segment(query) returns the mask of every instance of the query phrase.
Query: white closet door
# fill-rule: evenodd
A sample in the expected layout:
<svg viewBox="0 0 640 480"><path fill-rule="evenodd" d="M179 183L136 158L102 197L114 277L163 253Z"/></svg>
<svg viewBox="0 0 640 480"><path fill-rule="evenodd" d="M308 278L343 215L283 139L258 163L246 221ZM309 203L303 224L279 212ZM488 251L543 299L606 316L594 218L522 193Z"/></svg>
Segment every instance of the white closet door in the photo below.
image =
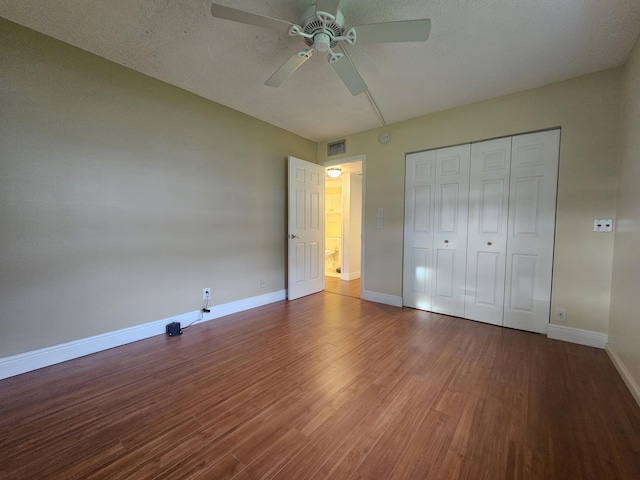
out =
<svg viewBox="0 0 640 480"><path fill-rule="evenodd" d="M436 150L436 176L434 196L433 280L432 287L432 311L460 317L464 316L468 209L469 171L470 161L470 144Z"/></svg>
<svg viewBox="0 0 640 480"><path fill-rule="evenodd" d="M549 320L555 223L557 180L560 134L559 130L542 132L512 137L512 160L511 165L509 221L507 244L507 257L504 326L546 334Z"/></svg>
<svg viewBox="0 0 640 480"><path fill-rule="evenodd" d="M471 319L497 325L503 325L506 256L507 248L507 230L511 152L511 137L472 144L471 149L468 238L465 318Z"/></svg>
<svg viewBox="0 0 640 480"><path fill-rule="evenodd" d="M432 310L431 295L432 291L433 225L433 206L435 179L436 151L426 151L406 155L405 201L403 287L403 305L426 310Z"/></svg>

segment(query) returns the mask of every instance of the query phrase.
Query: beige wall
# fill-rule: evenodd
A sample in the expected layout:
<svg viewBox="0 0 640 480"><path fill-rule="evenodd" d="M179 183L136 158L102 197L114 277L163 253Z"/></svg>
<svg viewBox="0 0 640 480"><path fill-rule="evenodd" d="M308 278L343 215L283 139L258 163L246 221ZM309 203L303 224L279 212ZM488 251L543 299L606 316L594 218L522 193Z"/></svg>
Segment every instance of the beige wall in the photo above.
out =
<svg viewBox="0 0 640 480"><path fill-rule="evenodd" d="M315 161L315 143L31 31L0 19L0 327L0 358L198 310L202 303L202 287L211 287L214 305L285 289L286 156L291 155ZM259 287L263 277L267 288Z"/></svg>
<svg viewBox="0 0 640 480"><path fill-rule="evenodd" d="M562 127L559 176L557 226L553 280L552 311L557 307L567 308L567 326L607 333L608 326L613 234L597 234L593 232L593 219L615 217L615 196L617 180L617 152L620 111L620 69L595 74L426 116L347 137L347 156L366 154L366 177L364 290L395 296L402 296L402 282L404 173L404 153L555 127ZM384 230L376 229L376 215L378 208L384 208ZM318 145L318 163L326 160L326 142ZM391 133L391 141L386 144L378 143L378 137L381 132Z"/></svg>
<svg viewBox="0 0 640 480"><path fill-rule="evenodd" d="M609 348L613 350L635 384L636 399L640 402L640 221L640 39L638 39L628 62L623 71L623 107L621 145L621 165L620 163L616 231L613 270L611 314L609 333Z"/></svg>

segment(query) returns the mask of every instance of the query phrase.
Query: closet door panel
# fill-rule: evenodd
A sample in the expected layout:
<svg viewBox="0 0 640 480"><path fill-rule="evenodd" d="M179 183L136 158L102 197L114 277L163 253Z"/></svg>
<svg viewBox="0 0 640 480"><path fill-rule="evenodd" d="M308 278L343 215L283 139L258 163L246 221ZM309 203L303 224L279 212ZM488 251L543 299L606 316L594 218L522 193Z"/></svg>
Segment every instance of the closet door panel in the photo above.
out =
<svg viewBox="0 0 640 480"><path fill-rule="evenodd" d="M507 259L504 326L546 334L549 321L556 208L557 177L559 153L560 130L543 132L514 136L512 142L512 161L510 187L511 205L509 213L509 226L507 244Z"/></svg>
<svg viewBox="0 0 640 480"><path fill-rule="evenodd" d="M406 155L405 202L405 230L403 276L403 304L410 307L431 310L432 306L431 300L433 287L433 225L436 151L428 151Z"/></svg>
<svg viewBox="0 0 640 480"><path fill-rule="evenodd" d="M455 316L464 316L467 236L469 177L470 155L470 144L436 150L436 176L434 196L435 215L434 222L435 226L434 231L435 280L432 292L432 311Z"/></svg>
<svg viewBox="0 0 640 480"><path fill-rule="evenodd" d="M476 143L471 146L470 186L469 191L469 211L465 317L471 319L498 325L503 325L507 228L509 201L509 189L511 154L511 137Z"/></svg>

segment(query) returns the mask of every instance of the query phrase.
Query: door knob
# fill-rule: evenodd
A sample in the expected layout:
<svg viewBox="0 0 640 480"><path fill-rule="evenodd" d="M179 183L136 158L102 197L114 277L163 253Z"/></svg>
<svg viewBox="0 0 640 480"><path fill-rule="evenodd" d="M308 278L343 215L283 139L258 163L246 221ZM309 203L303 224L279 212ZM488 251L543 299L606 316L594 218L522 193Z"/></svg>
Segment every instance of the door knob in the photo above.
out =
<svg viewBox="0 0 640 480"><path fill-rule="evenodd" d="M489 241L488 243L487 241L487 245L491 246L492 244L493 243Z"/></svg>
<svg viewBox="0 0 640 480"><path fill-rule="evenodd" d="M299 238L297 239L302 238L294 234L291 234L290 237L292 239Z"/></svg>

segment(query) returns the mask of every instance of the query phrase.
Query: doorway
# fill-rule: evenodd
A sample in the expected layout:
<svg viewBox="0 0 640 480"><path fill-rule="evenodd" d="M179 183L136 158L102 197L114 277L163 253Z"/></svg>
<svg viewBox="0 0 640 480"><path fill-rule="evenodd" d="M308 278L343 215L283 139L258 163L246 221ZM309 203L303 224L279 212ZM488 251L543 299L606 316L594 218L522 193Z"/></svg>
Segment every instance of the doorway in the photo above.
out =
<svg viewBox="0 0 640 480"><path fill-rule="evenodd" d="M363 169L364 157L353 157L323 164L325 170L325 291L357 298L361 298L363 198Z"/></svg>

